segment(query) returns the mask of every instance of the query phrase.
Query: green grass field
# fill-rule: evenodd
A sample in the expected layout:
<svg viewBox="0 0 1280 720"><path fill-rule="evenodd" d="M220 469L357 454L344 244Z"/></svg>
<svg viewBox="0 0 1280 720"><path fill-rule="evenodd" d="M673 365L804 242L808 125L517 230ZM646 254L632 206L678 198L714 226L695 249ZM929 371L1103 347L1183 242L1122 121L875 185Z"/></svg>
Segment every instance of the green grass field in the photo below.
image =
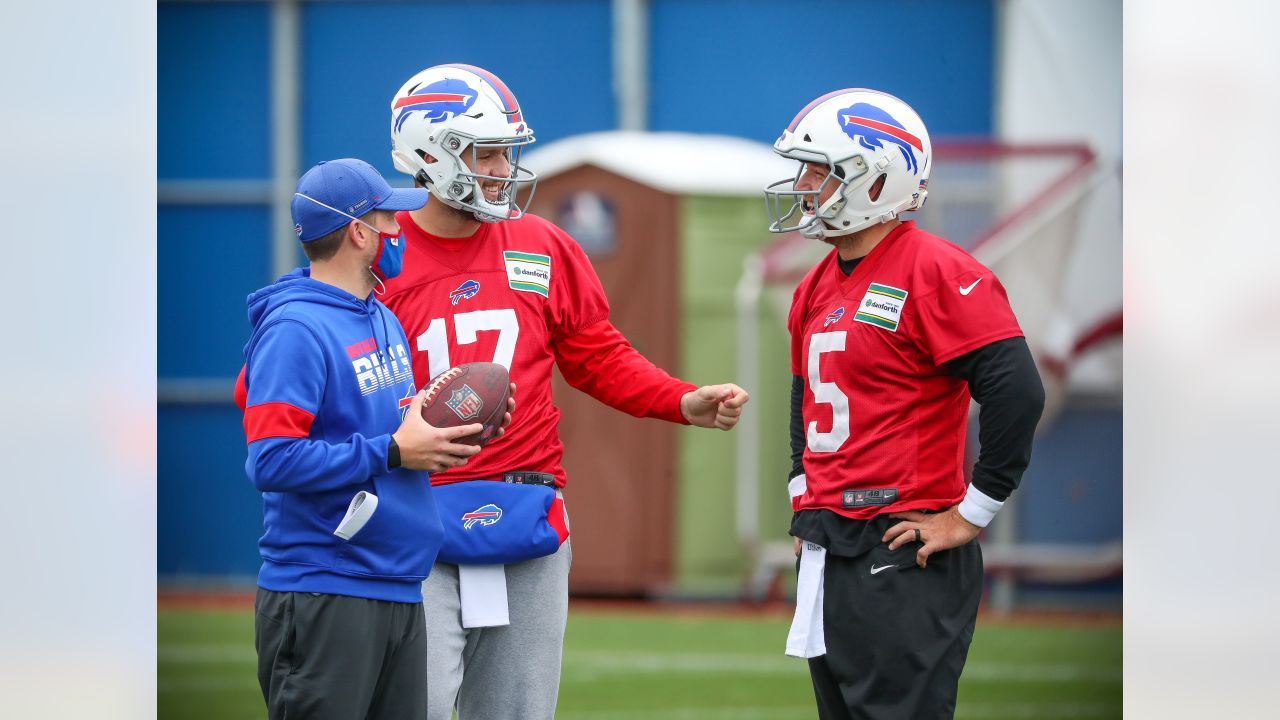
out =
<svg viewBox="0 0 1280 720"><path fill-rule="evenodd" d="M805 662L781 655L789 620L776 614L757 618L740 614L672 615L574 607L569 622L557 719L564 720L785 720L817 717ZM956 718L1099 719L1121 717L1122 635L1119 625L1004 624L980 619L961 685ZM265 718L265 710L256 679L251 610L225 611L161 609L158 621L158 717L163 718L243 720Z"/></svg>

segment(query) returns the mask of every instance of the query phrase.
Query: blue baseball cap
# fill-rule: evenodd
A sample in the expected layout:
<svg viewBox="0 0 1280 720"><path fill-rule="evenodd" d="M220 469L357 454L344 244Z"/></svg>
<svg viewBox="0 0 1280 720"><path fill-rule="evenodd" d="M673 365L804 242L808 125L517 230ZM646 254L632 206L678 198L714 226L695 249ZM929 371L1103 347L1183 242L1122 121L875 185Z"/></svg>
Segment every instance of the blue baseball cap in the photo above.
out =
<svg viewBox="0 0 1280 720"><path fill-rule="evenodd" d="M295 232L303 243L314 241L338 229L355 218L359 218L373 209L393 210L414 210L423 207L430 196L426 189L393 189L374 167L360 159L344 158L319 163L306 172L298 181L291 205L291 213Z"/></svg>

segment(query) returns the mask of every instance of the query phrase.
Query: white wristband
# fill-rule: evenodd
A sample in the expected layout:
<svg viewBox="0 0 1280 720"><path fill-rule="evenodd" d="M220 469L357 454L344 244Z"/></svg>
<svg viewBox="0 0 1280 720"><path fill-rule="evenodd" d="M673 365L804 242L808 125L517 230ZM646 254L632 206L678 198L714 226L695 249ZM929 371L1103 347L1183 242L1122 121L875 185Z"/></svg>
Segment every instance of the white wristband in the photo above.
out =
<svg viewBox="0 0 1280 720"><path fill-rule="evenodd" d="M1005 503L997 501L986 495L970 483L967 489L965 496L958 506L958 512L965 520L978 527L986 527Z"/></svg>
<svg viewBox="0 0 1280 720"><path fill-rule="evenodd" d="M791 479L788 484L788 491L791 498L799 497L807 491L807 484L806 475L802 473Z"/></svg>

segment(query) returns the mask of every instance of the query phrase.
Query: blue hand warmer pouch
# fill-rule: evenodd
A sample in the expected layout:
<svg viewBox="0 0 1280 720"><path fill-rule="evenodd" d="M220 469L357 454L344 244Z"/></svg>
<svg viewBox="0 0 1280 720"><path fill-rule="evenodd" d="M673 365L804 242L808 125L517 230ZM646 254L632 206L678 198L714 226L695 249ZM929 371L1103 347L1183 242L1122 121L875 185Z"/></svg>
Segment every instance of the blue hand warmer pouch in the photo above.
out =
<svg viewBox="0 0 1280 720"><path fill-rule="evenodd" d="M442 562L464 565L485 565L513 563L553 554L569 535L564 514L563 502L549 486L516 484L487 480L474 480L436 486L432 489L444 530L444 541L436 560Z"/></svg>

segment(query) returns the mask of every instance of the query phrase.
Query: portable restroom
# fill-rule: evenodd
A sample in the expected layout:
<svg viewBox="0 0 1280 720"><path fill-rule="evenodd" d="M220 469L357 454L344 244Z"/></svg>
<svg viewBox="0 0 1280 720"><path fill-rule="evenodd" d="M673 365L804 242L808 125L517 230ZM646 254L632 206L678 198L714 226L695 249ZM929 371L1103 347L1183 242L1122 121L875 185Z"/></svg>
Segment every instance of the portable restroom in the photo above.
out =
<svg viewBox="0 0 1280 720"><path fill-rule="evenodd" d="M744 258L770 241L762 190L768 183L795 174L795 164L774 155L766 144L725 136L617 131L575 136L531 151L524 162L540 176L530 210L564 228L586 251L609 297L612 322L642 354L669 373L699 385L737 381L734 289L741 275ZM569 589L576 594L643 595L718 593L737 586L747 565L736 538L735 445L730 433L633 418L568 387L557 372L553 397L563 412L559 430L566 447L567 493L574 557ZM790 516L784 486L786 467L786 404L764 402L751 387L753 397L749 410L761 417L761 435L778 445L761 453L762 464L779 478L779 487L761 505L761 523L784 536ZM785 398L790 375L782 352L778 367L764 367L762 376L779 385L778 398ZM786 331L771 321L761 326L762 337L786 345Z"/></svg>

